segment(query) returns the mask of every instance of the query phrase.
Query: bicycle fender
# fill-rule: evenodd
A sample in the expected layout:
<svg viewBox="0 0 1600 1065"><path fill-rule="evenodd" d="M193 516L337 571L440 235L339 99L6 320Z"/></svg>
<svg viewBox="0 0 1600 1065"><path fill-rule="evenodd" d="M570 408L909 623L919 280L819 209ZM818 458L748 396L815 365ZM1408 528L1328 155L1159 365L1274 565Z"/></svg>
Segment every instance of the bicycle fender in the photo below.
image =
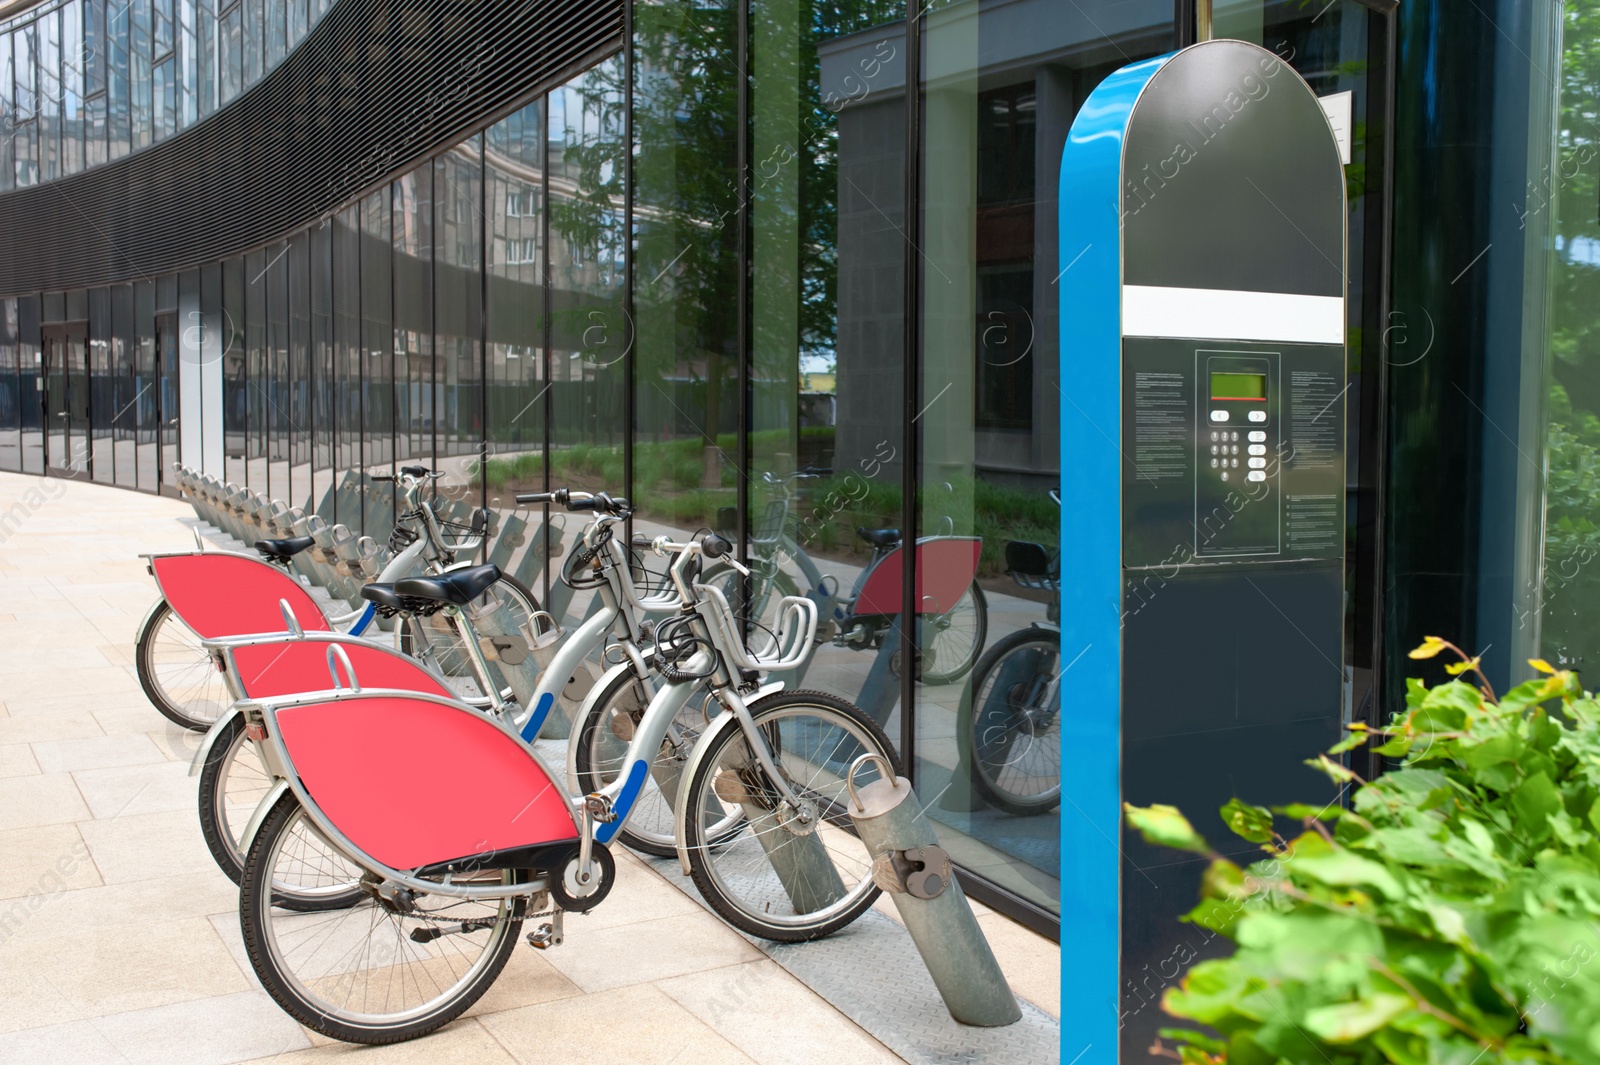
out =
<svg viewBox="0 0 1600 1065"><path fill-rule="evenodd" d="M577 733L567 745L566 770L568 792L572 795L581 795L576 769L577 750L582 740L582 730L600 694L606 691L619 673L632 672L632 664L625 661L607 669L586 694L574 719Z"/></svg>
<svg viewBox="0 0 1600 1065"><path fill-rule="evenodd" d="M240 844L240 854L247 854L268 814L280 798L291 789L287 780L281 779L276 780L271 788L258 804L245 827Z"/></svg>
<svg viewBox="0 0 1600 1065"><path fill-rule="evenodd" d="M686 783L692 780L710 748L712 739L727 729L740 727L737 715L726 711L715 717L696 743L685 764L681 778ZM689 877L691 871L686 840L689 786L679 788L674 814L674 829L675 843L682 874ZM745 701L747 708L765 697L783 690L786 686L780 681L769 681L759 687L756 693Z"/></svg>
<svg viewBox="0 0 1600 1065"><path fill-rule="evenodd" d="M234 719L242 715L242 711L234 705L220 715L206 733L192 760L187 776L194 777L199 775L220 735Z"/></svg>

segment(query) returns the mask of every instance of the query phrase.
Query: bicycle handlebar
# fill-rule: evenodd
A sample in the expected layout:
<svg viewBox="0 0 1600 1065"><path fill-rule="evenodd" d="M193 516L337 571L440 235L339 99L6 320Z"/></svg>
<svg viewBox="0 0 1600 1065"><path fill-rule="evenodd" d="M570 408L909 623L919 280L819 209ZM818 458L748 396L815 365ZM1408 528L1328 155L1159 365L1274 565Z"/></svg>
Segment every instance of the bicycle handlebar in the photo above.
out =
<svg viewBox="0 0 1600 1065"><path fill-rule="evenodd" d="M615 497L603 492L594 494L563 488L548 492L522 493L515 495L515 502L522 505L553 503L564 506L571 512L599 511L615 515L623 515L631 512L631 503L624 497Z"/></svg>

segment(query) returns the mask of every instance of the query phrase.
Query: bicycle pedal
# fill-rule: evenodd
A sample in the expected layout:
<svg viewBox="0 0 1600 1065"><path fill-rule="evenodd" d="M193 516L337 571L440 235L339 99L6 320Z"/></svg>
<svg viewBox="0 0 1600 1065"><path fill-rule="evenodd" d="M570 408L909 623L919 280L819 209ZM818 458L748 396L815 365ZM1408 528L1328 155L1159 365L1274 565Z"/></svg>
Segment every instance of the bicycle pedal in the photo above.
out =
<svg viewBox="0 0 1600 1065"><path fill-rule="evenodd" d="M565 941L559 911L552 921L540 924L535 930L527 934L526 939L530 947L539 950L546 950L554 946L559 946Z"/></svg>

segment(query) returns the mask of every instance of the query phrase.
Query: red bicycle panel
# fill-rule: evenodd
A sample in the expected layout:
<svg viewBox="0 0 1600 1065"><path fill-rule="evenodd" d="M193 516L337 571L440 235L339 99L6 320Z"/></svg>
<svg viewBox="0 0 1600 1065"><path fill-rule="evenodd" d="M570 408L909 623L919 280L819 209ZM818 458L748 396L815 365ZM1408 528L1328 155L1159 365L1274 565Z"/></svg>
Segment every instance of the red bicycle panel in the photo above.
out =
<svg viewBox="0 0 1600 1065"><path fill-rule="evenodd" d="M923 539L917 545L917 598L921 613L936 615L947 613L972 583L976 573L982 542L980 538L953 537ZM901 589L903 577L903 548L890 553L870 572L854 607L856 615L895 615L901 612Z"/></svg>
<svg viewBox="0 0 1600 1065"><path fill-rule="evenodd" d="M578 839L578 829L564 794L518 742L473 711L417 699L379 697L361 698L283 708L273 716L296 773L323 814L356 845L392 868L409 869L495 850Z"/></svg>
<svg viewBox="0 0 1600 1065"><path fill-rule="evenodd" d="M328 621L307 591L295 579L269 563L246 556L217 552L152 557L152 569L161 593L177 616L202 639L210 639L286 631L286 623L279 600L286 600L304 631L329 631Z"/></svg>
<svg viewBox="0 0 1600 1065"><path fill-rule="evenodd" d="M317 640L289 639L234 648L232 654L245 697L258 700L326 690L335 686L328 664L329 649L336 645ZM364 688L389 688L452 697L456 695L415 660L390 649L353 639L337 643L348 657L357 683ZM351 681L340 661L338 686L351 687Z"/></svg>

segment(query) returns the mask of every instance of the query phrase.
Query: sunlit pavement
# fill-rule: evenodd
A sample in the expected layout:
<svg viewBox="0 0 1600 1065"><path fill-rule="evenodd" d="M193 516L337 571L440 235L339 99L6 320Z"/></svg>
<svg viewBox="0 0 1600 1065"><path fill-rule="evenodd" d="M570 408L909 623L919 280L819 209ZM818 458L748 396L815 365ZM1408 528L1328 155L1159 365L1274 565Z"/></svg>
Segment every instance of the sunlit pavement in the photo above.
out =
<svg viewBox="0 0 1600 1065"><path fill-rule="evenodd" d="M234 886L217 870L201 839L188 761L200 737L165 723L139 689L132 658L136 627L156 596L139 553L193 548L184 503L87 483L0 474L0 929L0 1062L212 1063L328 1060L355 1050L312 1035L291 1020L261 991L241 951ZM542 955L520 945L502 976L466 1017L423 1041L358 1051L363 1062L495 1062L781 1063L898 1061L893 1054L643 863L620 854L618 887L594 914L568 922L566 944ZM1055 946L979 907L980 917L1017 992L1056 1013Z"/></svg>

